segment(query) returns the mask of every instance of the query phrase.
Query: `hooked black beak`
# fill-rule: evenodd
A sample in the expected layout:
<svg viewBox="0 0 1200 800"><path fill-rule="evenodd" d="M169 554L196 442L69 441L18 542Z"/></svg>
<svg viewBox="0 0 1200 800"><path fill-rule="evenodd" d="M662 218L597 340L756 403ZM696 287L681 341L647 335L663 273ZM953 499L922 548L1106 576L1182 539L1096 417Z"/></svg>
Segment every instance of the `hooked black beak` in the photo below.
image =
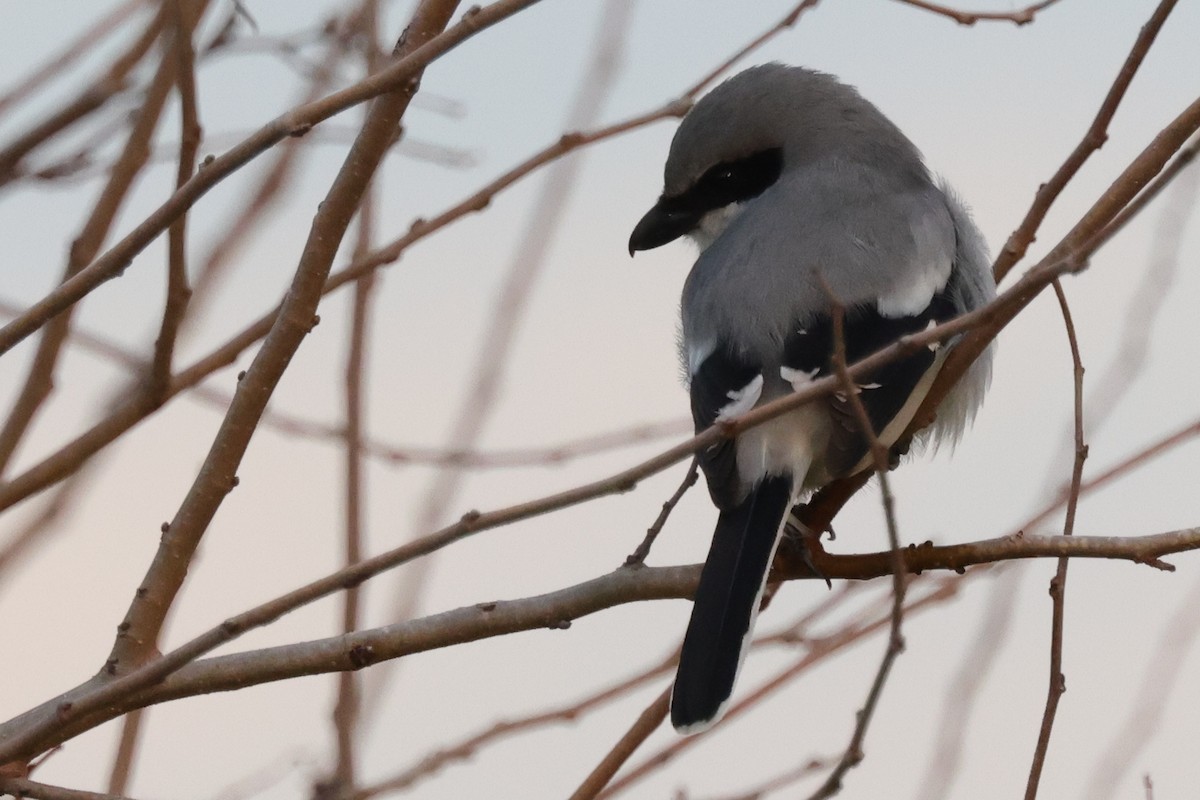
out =
<svg viewBox="0 0 1200 800"><path fill-rule="evenodd" d="M637 251L652 249L668 243L686 234L695 228L702 215L692 210L674 207L669 198L661 198L658 202L635 226L628 243L629 251L631 256Z"/></svg>

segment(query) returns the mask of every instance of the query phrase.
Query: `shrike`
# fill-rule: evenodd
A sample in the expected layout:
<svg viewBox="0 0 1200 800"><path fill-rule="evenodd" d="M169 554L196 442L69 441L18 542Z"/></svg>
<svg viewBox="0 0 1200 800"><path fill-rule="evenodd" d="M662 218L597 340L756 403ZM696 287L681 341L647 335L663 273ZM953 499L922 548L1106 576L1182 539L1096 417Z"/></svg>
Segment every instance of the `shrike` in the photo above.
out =
<svg viewBox="0 0 1200 800"><path fill-rule="evenodd" d="M897 340L985 304L996 295L984 241L961 202L931 176L915 146L877 108L835 77L804 68L769 63L737 74L700 100L682 121L669 148L662 196L636 226L629 241L630 254L689 236L701 250L683 288L681 349L697 432L787 394L831 372L834 303L845 308L843 339L849 364ZM695 597L671 699L672 724L683 733L714 724L727 705L753 629L768 571L791 505L814 488L870 467L868 444L844 396L831 395L706 449L698 455L719 517ZM881 442L891 447L911 420L942 363L948 347L933 346L882 367L861 379L858 395ZM957 438L977 409L990 378L991 351L983 353L939 407L937 422L922 435L928 440Z"/></svg>

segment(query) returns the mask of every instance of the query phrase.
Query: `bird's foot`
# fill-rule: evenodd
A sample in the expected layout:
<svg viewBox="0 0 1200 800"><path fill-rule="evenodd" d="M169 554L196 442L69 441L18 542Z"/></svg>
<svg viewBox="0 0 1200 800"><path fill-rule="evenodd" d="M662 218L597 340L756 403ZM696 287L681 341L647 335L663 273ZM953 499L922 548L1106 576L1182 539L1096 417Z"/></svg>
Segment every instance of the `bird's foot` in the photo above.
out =
<svg viewBox="0 0 1200 800"><path fill-rule="evenodd" d="M804 507L803 503L792 507L786 522L781 546L788 548L814 576L825 581L828 587L832 589L832 581L815 565L814 554L824 555L825 551L821 542L822 532L813 531L801 519L800 515ZM827 531L832 541L837 537L831 526Z"/></svg>

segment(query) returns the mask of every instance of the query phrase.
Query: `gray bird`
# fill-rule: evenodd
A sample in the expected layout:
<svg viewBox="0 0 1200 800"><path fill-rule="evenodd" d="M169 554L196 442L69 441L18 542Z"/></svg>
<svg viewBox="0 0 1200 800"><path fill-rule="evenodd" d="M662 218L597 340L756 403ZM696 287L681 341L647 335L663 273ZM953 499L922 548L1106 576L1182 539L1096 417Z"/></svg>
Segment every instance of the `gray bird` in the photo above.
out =
<svg viewBox="0 0 1200 800"><path fill-rule="evenodd" d="M685 235L701 248L683 289L681 350L697 432L785 395L831 372L833 297L845 310L843 341L850 364L898 339L983 305L996 296L985 243L962 203L931 176L915 146L871 103L829 74L775 63L747 69L710 91L683 119L670 146L661 198L636 226L629 241L630 253L657 247ZM672 724L683 733L714 724L728 704L753 628L769 568L792 505L816 487L869 468L868 444L843 395L809 404L698 454L719 517L695 597L671 699ZM890 447L907 427L954 341L945 347L933 346L880 368L861 379L859 396L881 441ZM936 423L922 434L926 441L955 440L972 418L990 379L991 351L979 358L940 406Z"/></svg>

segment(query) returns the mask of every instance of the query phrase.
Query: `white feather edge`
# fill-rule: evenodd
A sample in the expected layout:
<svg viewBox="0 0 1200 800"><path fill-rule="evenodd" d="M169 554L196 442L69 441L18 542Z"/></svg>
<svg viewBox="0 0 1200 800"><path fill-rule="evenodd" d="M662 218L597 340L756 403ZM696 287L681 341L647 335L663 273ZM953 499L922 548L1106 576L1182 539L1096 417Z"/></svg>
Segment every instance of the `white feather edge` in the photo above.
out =
<svg viewBox="0 0 1200 800"><path fill-rule="evenodd" d="M733 419L742 415L753 409L761 397L764 381L764 376L760 373L740 389L727 391L727 397L731 402L722 407L717 414L716 421L725 421Z"/></svg>

